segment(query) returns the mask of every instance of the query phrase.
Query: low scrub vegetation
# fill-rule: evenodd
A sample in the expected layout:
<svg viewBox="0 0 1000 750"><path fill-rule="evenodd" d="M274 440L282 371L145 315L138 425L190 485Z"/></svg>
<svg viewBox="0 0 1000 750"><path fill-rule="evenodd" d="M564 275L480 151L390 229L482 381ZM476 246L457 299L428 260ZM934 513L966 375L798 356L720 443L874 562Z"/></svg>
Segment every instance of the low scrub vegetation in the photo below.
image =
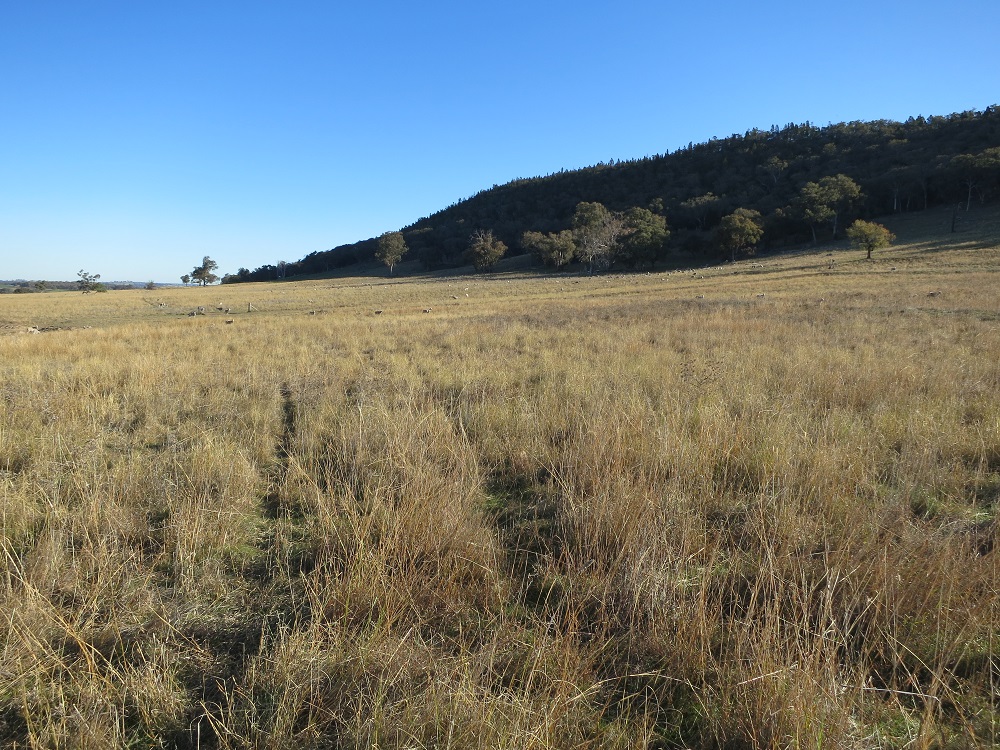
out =
<svg viewBox="0 0 1000 750"><path fill-rule="evenodd" d="M0 309L0 463L0 745L27 748L599 748L819 748L988 747L1000 744L1000 574L996 518L1000 492L1000 252L993 241L930 249L893 225L900 242L871 260L843 246L694 271L602 277L471 277L373 284L350 281L83 295L5 297Z"/></svg>

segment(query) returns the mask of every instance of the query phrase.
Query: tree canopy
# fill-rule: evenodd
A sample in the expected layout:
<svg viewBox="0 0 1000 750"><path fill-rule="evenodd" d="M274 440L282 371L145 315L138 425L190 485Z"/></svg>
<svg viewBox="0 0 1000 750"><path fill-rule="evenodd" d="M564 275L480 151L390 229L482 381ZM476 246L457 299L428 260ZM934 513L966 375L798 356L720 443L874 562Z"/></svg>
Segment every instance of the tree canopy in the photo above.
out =
<svg viewBox="0 0 1000 750"><path fill-rule="evenodd" d="M391 276L395 266L407 252L407 246L402 232L394 231L396 232L386 232L378 238L378 244L375 254L376 259L388 267Z"/></svg>
<svg viewBox="0 0 1000 750"><path fill-rule="evenodd" d="M737 252L754 248L763 236L764 232L761 222L761 215L757 210L741 208L722 218L717 231L717 240L721 249L730 254L731 260L735 261Z"/></svg>
<svg viewBox="0 0 1000 750"><path fill-rule="evenodd" d="M82 269L77 273L78 279L77 284L80 291L85 294L97 291L103 291L104 287L97 281L101 278L101 274L92 274Z"/></svg>
<svg viewBox="0 0 1000 750"><path fill-rule="evenodd" d="M572 222L572 232L576 248L576 256L592 273L596 270L606 270L614 263L619 249L618 241L625 230L625 223L622 215L610 211L599 202L580 202L576 208Z"/></svg>
<svg viewBox="0 0 1000 750"><path fill-rule="evenodd" d="M624 235L622 239L621 259L630 266L653 264L663 251L670 233L664 217L649 209L634 207L624 213Z"/></svg>
<svg viewBox="0 0 1000 750"><path fill-rule="evenodd" d="M798 199L798 205L803 217L811 227L814 244L817 240L816 226L827 222L831 223L833 239L837 237L837 229L840 216L862 197L861 189L851 178L843 174L822 177L818 182L808 182L802 187Z"/></svg>
<svg viewBox="0 0 1000 750"><path fill-rule="evenodd" d="M867 252L867 259L872 259L872 251L888 247L895 240L895 236L885 227L879 224L858 219L847 229L847 235L854 246Z"/></svg>
<svg viewBox="0 0 1000 750"><path fill-rule="evenodd" d="M495 237L491 230L476 230L470 238L467 254L468 258L475 266L478 271L487 270L493 267L506 253L508 248L505 243Z"/></svg>
<svg viewBox="0 0 1000 750"><path fill-rule="evenodd" d="M571 231L565 230L557 233L526 232L522 235L521 244L522 248L535 254L544 265L557 269L565 267L575 258L576 248Z"/></svg>
<svg viewBox="0 0 1000 750"><path fill-rule="evenodd" d="M219 280L219 277L213 272L218 268L218 264L208 256L204 256L201 265L195 267L190 274L190 280L203 286L212 284Z"/></svg>

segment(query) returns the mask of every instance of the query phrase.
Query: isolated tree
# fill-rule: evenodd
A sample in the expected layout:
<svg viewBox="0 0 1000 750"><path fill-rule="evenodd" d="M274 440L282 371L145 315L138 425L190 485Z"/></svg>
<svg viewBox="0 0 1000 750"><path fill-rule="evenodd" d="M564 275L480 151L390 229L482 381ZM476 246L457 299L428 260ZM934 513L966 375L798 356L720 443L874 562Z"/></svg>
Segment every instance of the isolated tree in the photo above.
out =
<svg viewBox="0 0 1000 750"><path fill-rule="evenodd" d="M635 207L626 211L623 216L624 228L621 243L621 258L630 265L653 264L662 251L669 236L665 218L648 209Z"/></svg>
<svg viewBox="0 0 1000 750"><path fill-rule="evenodd" d="M525 232L521 239L521 248L533 253L541 260L544 265L559 269L570 263L576 253L576 248L571 231L566 230L557 233Z"/></svg>
<svg viewBox="0 0 1000 750"><path fill-rule="evenodd" d="M809 225L812 231L814 243L818 242L816 231L816 225L830 222L832 226L832 237L836 238L839 218L848 209L863 195L860 188L848 175L838 174L821 178L818 182L807 182L800 191L797 202L801 216Z"/></svg>
<svg viewBox="0 0 1000 750"><path fill-rule="evenodd" d="M85 294L99 290L101 286L98 281L102 276L99 274L91 274L82 269L77 274L79 278L77 284L81 292Z"/></svg>
<svg viewBox="0 0 1000 750"><path fill-rule="evenodd" d="M191 281L191 277L189 274L185 274L180 277L180 279L184 285L188 285Z"/></svg>
<svg viewBox="0 0 1000 750"><path fill-rule="evenodd" d="M145 285L145 289L148 290L155 290L156 285L154 281L150 279Z"/></svg>
<svg viewBox="0 0 1000 750"><path fill-rule="evenodd" d="M213 273L218 267L218 264L208 256L204 256L203 260L201 265L194 268L190 275L191 280L203 286L209 285L218 281L218 276Z"/></svg>
<svg viewBox="0 0 1000 750"><path fill-rule="evenodd" d="M722 218L717 230L716 239L721 249L730 253L731 259L735 261L737 252L754 248L763 236L764 231L761 225L761 214L754 209L739 208L732 213Z"/></svg>
<svg viewBox="0 0 1000 750"><path fill-rule="evenodd" d="M860 220L856 220L848 229L846 234L856 248L866 250L868 259L872 259L872 251L889 247L896 237L885 227L877 223Z"/></svg>
<svg viewBox="0 0 1000 750"><path fill-rule="evenodd" d="M619 250L619 240L625 229L625 223L621 215L612 212L599 202L582 202L577 205L572 222L572 231L578 259L586 264L591 274L596 270L606 270L614 264Z"/></svg>
<svg viewBox="0 0 1000 750"><path fill-rule="evenodd" d="M408 249L403 234L397 231L395 232L386 232L379 237L375 254L376 259L388 267L390 276L392 275L394 267L406 253Z"/></svg>
<svg viewBox="0 0 1000 750"><path fill-rule="evenodd" d="M467 257L475 265L476 269L481 271L490 269L502 258L507 251L507 246L493 235L492 230L477 230L470 236L470 243L466 252Z"/></svg>

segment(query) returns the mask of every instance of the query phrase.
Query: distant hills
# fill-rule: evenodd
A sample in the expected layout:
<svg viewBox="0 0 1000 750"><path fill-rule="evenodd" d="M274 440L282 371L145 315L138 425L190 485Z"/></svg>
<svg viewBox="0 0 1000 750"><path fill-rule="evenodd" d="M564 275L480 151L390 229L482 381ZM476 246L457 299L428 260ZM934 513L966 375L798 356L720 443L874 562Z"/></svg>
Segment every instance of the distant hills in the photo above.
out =
<svg viewBox="0 0 1000 750"><path fill-rule="evenodd" d="M401 229L408 251L403 261L418 261L421 269L434 270L466 264L470 237L476 230L488 230L508 246L508 256L528 252L523 233L556 233L572 228L574 213L581 202L598 202L614 213L643 208L666 218L670 238L656 248L654 262L674 258L715 260L725 256L716 235L722 219L738 209L757 211L764 235L754 249L763 251L831 236L855 218L868 218L950 204L959 209L1000 198L1000 107L991 106L982 111L968 111L944 116L912 117L904 122L886 120L846 122L817 127L809 122L746 132L687 146L671 153L627 161L616 161L493 186ZM225 276L224 282L257 281L325 273L372 264L378 240L372 238L308 255L292 264L270 265ZM842 199L831 222L822 205L822 193L843 175L860 190Z"/></svg>
<svg viewBox="0 0 1000 750"><path fill-rule="evenodd" d="M51 291L79 291L79 281L28 280L24 279L16 279L12 280L0 280L0 294L11 293L29 293ZM149 282L119 281L102 282L103 287L108 290L115 290L145 288ZM177 285L155 283L156 288Z"/></svg>

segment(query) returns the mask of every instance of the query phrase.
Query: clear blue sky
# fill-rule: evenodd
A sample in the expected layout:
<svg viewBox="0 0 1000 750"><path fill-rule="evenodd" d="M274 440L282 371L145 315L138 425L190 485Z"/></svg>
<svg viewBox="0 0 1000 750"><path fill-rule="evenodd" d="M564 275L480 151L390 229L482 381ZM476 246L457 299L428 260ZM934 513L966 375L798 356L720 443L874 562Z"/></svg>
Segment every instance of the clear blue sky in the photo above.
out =
<svg viewBox="0 0 1000 750"><path fill-rule="evenodd" d="M224 272L286 260L397 229L494 184L605 161L641 157L737 132L808 120L815 124L948 113L1000 104L1000 4L997 0L801 2L521 1L499 3L258 1L0 0L0 278L73 279L81 267L108 280L172 281L210 255Z"/></svg>

